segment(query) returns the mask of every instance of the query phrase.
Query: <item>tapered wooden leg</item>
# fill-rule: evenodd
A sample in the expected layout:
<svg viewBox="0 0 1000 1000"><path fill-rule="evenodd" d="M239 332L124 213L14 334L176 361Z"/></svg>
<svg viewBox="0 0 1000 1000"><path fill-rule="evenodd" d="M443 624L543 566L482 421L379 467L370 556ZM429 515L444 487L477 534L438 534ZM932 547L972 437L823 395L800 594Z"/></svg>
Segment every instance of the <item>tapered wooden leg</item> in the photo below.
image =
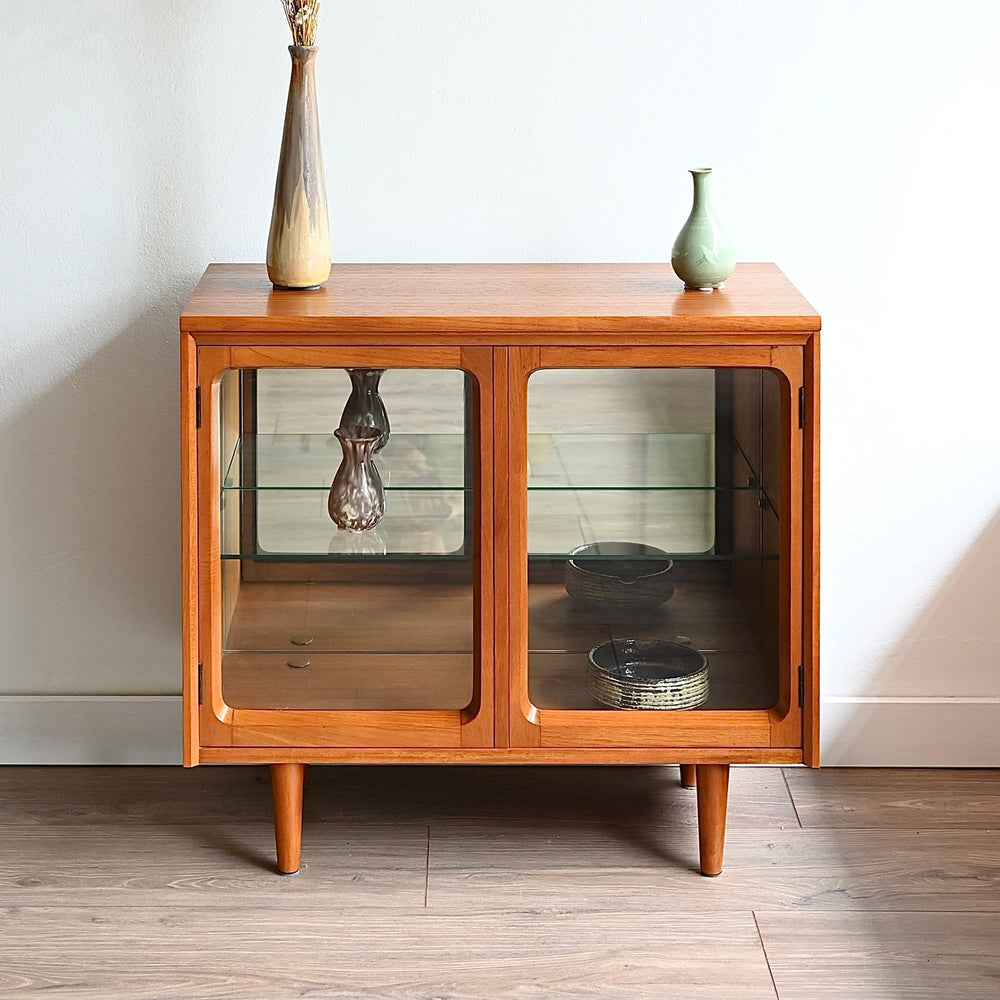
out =
<svg viewBox="0 0 1000 1000"><path fill-rule="evenodd" d="M700 865L701 874L714 877L722 872L728 794L729 764L697 764L696 770Z"/></svg>
<svg viewBox="0 0 1000 1000"><path fill-rule="evenodd" d="M680 782L683 788L695 788L697 783L696 778L696 765L690 764L680 764Z"/></svg>
<svg viewBox="0 0 1000 1000"><path fill-rule="evenodd" d="M300 868L303 789L306 765L299 763L275 764L270 766L274 815L275 835L278 871L284 875L295 874Z"/></svg>

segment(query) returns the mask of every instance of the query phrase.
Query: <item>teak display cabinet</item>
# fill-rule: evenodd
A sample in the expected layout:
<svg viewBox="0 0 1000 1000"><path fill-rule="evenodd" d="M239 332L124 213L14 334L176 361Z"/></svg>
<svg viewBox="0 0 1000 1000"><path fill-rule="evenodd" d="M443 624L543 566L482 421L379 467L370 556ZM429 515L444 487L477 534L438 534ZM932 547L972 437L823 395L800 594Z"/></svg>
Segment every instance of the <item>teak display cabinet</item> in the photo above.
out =
<svg viewBox="0 0 1000 1000"><path fill-rule="evenodd" d="M339 265L318 292L274 291L262 265L210 265L181 317L184 601L184 762L270 764L279 870L288 874L299 867L303 779L311 763L453 763L680 764L683 784L697 786L701 871L721 871L729 768L734 763L818 764L818 316L773 264L741 264L722 292L686 292L663 264L467 265ZM339 532L326 513L326 494L341 459L335 429L349 389L345 369L383 369L382 391L392 427L376 463L385 481L386 514L374 530ZM694 647L709 661L708 700L686 710L609 707L588 689L588 653L603 642L655 638ZM632 545L618 602L567 593L567 564L607 573L607 544ZM658 599L631 602L629 585L669 557L669 589Z"/></svg>

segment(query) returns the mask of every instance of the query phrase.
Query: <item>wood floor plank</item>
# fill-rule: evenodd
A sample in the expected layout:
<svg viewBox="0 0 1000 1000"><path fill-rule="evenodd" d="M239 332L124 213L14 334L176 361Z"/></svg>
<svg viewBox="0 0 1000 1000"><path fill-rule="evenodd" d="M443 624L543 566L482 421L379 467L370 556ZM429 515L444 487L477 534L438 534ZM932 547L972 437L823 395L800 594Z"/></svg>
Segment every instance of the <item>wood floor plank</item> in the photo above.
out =
<svg viewBox="0 0 1000 1000"><path fill-rule="evenodd" d="M409 823L340 827L329 823L305 829L303 865L298 877L280 877L276 872L272 824L255 823L145 827L125 825L113 830L107 826L9 827L2 831L3 843L0 852L0 906L44 904L50 906L100 905L182 907L218 906L225 900L236 913L246 906L283 907L337 903L343 906L422 906L425 897L427 826Z"/></svg>
<svg viewBox="0 0 1000 1000"><path fill-rule="evenodd" d="M228 1000L282 1000L293 997L422 998L571 998L598 997L696 1000L724 996L750 1000L776 1000L752 914L688 914L659 910L637 928L632 914L571 915L554 913L482 914L463 912L344 910L332 906L274 913L266 907L241 909L237 920L230 907L189 911L103 907L50 908L45 906L0 910L0 996L56 995L75 998L224 998Z"/></svg>
<svg viewBox="0 0 1000 1000"><path fill-rule="evenodd" d="M699 875L694 794L679 787L676 767L479 767L319 767L309 770L302 872L294 879L275 875L267 768L0 768L0 997L279 1000L292 997L435 998L733 997L766 1000L932 998L1000 1000L1000 823L994 822L996 772L824 771L734 767L724 874L715 880Z"/></svg>
<svg viewBox="0 0 1000 1000"><path fill-rule="evenodd" d="M900 1000L988 1000L1000 997L1000 913L814 913L805 923L797 913L757 913L757 920L780 1000Z"/></svg>
<svg viewBox="0 0 1000 1000"><path fill-rule="evenodd" d="M800 910L977 910L1000 912L1000 832L807 831L796 829L767 833L738 830L727 833L723 877L706 880L698 872L697 840L693 830L673 827L645 828L541 823L486 829L480 824L443 821L431 825L428 888L429 906L485 906L489 900L509 909L566 905L585 910L617 910L625 897L636 912L657 908L658 901L668 897L681 909L793 908Z"/></svg>
<svg viewBox="0 0 1000 1000"><path fill-rule="evenodd" d="M1000 828L1000 771L993 769L959 770L923 769L846 769L786 769L785 775L802 824L806 827L847 828L923 829Z"/></svg>
<svg viewBox="0 0 1000 1000"><path fill-rule="evenodd" d="M0 826L112 823L199 823L223 820L230 822L258 822L271 819L270 773L266 767L200 767L188 770L178 766L120 767L0 766Z"/></svg>

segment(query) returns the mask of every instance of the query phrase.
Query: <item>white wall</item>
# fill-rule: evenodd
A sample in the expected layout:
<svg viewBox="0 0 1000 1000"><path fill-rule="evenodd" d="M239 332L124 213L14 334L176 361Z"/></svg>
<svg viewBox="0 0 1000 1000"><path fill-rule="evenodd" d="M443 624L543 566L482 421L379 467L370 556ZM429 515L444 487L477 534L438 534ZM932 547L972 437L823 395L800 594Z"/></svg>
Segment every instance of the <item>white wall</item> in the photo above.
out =
<svg viewBox="0 0 1000 1000"><path fill-rule="evenodd" d="M743 260L776 260L824 316L823 739L826 763L1000 764L1000 422L997 418L998 159L996 151L1000 6L991 0L809 3L773 0L323 0L318 83L336 258L343 260L664 260L689 205L688 166L713 165L719 200ZM286 29L278 0L170 0L129 5L101 0L61 0L7 12L0 37L3 121L0 166L0 760L179 760L179 556L176 314L208 261L262 259L288 72Z"/></svg>

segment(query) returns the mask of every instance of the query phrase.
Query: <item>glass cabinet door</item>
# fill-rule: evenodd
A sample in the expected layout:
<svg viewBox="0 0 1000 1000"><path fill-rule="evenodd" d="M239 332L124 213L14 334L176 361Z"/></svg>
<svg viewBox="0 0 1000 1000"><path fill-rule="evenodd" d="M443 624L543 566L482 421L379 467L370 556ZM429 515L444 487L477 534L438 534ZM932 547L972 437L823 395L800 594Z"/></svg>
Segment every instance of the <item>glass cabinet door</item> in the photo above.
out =
<svg viewBox="0 0 1000 1000"><path fill-rule="evenodd" d="M218 574L218 647L212 678L216 715L230 719L235 740L293 742L304 745L456 745L471 739L492 740L492 697L483 697L483 676L492 672L491 657L483 638L483 563L477 526L492 519L482 460L482 394L475 374L459 369L407 367L357 368L346 364L341 368L233 367L219 373L212 409L220 479L217 492Z"/></svg>
<svg viewBox="0 0 1000 1000"><path fill-rule="evenodd" d="M526 627L514 675L520 709L512 718L512 738L558 745L563 738L600 744L728 745L738 727L743 745L767 744L772 720L798 708L792 705L791 554L788 494L791 472L791 389L787 376L769 367L625 367L621 367L541 367L527 372L524 423L526 454L522 573Z"/></svg>

